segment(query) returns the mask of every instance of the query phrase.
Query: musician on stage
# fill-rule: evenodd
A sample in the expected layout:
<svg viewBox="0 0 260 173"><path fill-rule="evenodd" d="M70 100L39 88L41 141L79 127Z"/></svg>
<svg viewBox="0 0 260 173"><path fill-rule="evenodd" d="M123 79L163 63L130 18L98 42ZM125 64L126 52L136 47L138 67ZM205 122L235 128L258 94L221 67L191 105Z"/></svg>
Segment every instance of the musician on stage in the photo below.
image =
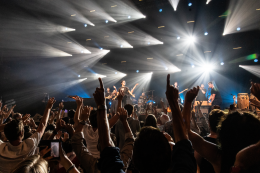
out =
<svg viewBox="0 0 260 173"><path fill-rule="evenodd" d="M211 87L211 95L208 101L209 102L213 103L212 104L212 106L217 105L221 107L222 101L222 99L219 91L213 84L213 82L209 82L208 85L210 89Z"/></svg>
<svg viewBox="0 0 260 173"><path fill-rule="evenodd" d="M175 81L174 86L176 89L179 89L178 83L176 82Z"/></svg>
<svg viewBox="0 0 260 173"><path fill-rule="evenodd" d="M198 93L198 95L196 99L196 101L207 101L207 99L205 95L207 91L204 87L204 84L201 84L200 89Z"/></svg>
<svg viewBox="0 0 260 173"><path fill-rule="evenodd" d="M145 93L141 93L143 94L138 98L140 99L147 100L147 95L146 97Z"/></svg>
<svg viewBox="0 0 260 173"><path fill-rule="evenodd" d="M126 83L124 79L121 83L122 86L119 88L116 96L118 95L120 91L123 92L124 98L123 96L122 102L122 106L125 106L127 104L132 104L132 102L130 98L131 96L134 97L136 96L133 94L133 92L135 88L138 84L137 83L131 91L130 91L128 87L126 87Z"/></svg>

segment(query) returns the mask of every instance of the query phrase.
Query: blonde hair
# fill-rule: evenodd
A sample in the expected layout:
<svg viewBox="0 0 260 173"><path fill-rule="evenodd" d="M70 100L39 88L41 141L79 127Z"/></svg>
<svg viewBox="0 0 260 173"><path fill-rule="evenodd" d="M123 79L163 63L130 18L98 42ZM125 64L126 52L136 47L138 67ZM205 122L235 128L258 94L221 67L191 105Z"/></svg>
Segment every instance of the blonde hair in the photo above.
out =
<svg viewBox="0 0 260 173"><path fill-rule="evenodd" d="M35 155L28 157L17 165L11 172L12 173L44 173L48 173L48 162L44 160L44 159L39 156L41 155Z"/></svg>

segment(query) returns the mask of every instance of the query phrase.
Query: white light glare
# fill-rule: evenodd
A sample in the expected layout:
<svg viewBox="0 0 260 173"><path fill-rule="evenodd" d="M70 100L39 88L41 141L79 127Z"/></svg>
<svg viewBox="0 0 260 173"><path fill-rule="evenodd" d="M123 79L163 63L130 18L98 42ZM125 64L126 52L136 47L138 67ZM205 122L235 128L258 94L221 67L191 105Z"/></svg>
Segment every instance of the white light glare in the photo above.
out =
<svg viewBox="0 0 260 173"><path fill-rule="evenodd" d="M123 45L119 46L122 48L123 48Z"/></svg>
<svg viewBox="0 0 260 173"><path fill-rule="evenodd" d="M214 68L214 66L210 64L204 64L201 68L201 70L205 72L209 72L213 70Z"/></svg>
<svg viewBox="0 0 260 173"><path fill-rule="evenodd" d="M237 31L240 31L242 29L239 27L238 26Z"/></svg>
<svg viewBox="0 0 260 173"><path fill-rule="evenodd" d="M103 50L103 48L100 48L100 50Z"/></svg>
<svg viewBox="0 0 260 173"><path fill-rule="evenodd" d="M139 70L136 70L136 73L139 73Z"/></svg>
<svg viewBox="0 0 260 173"><path fill-rule="evenodd" d="M208 3L212 0L207 0L206 4L210 4Z"/></svg>
<svg viewBox="0 0 260 173"><path fill-rule="evenodd" d="M195 37L191 36L189 37L188 37L187 41L190 43L194 43L196 41Z"/></svg>
<svg viewBox="0 0 260 173"><path fill-rule="evenodd" d="M132 18L130 17L132 16L128 16L128 19Z"/></svg>
<svg viewBox="0 0 260 173"><path fill-rule="evenodd" d="M108 20L106 20L105 23L108 23Z"/></svg>
<svg viewBox="0 0 260 173"><path fill-rule="evenodd" d="M207 36L208 34L208 32L205 32L204 35Z"/></svg>
<svg viewBox="0 0 260 173"><path fill-rule="evenodd" d="M224 65L224 62L219 63L222 65Z"/></svg>
<svg viewBox="0 0 260 173"><path fill-rule="evenodd" d="M87 27L87 24L83 25L86 27Z"/></svg>
<svg viewBox="0 0 260 173"><path fill-rule="evenodd" d="M193 68L196 66L192 65L192 69Z"/></svg>
<svg viewBox="0 0 260 173"><path fill-rule="evenodd" d="M166 68L165 66L165 70L168 70L167 66Z"/></svg>
<svg viewBox="0 0 260 173"><path fill-rule="evenodd" d="M192 6L192 3L189 3L188 6Z"/></svg>
<svg viewBox="0 0 260 173"><path fill-rule="evenodd" d="M181 37L177 37L178 41L180 38Z"/></svg>
<svg viewBox="0 0 260 173"><path fill-rule="evenodd" d="M78 77L81 77L79 74Z"/></svg>
<svg viewBox="0 0 260 173"><path fill-rule="evenodd" d="M117 74L117 72L114 73Z"/></svg>

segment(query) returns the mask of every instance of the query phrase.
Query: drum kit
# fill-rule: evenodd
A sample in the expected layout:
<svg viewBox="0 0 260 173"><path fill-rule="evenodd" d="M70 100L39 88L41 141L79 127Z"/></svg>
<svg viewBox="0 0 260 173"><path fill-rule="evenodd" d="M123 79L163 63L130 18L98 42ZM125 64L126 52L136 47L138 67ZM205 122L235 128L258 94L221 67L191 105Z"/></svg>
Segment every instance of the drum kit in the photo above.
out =
<svg viewBox="0 0 260 173"><path fill-rule="evenodd" d="M150 90L152 91L147 91L143 93L147 93L151 92L151 95L148 95L148 97L145 96L145 97L140 96L139 100L138 98L137 106L138 110L137 108L139 114L144 114L147 108L149 109L147 110L152 110L152 108L156 102L155 101L155 97L154 99L153 92L155 90Z"/></svg>

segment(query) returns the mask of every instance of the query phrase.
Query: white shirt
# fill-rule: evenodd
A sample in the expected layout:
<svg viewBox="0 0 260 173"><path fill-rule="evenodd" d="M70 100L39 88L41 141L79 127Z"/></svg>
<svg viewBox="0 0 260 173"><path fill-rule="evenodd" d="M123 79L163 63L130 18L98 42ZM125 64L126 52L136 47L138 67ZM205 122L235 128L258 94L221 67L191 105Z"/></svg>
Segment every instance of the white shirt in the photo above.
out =
<svg viewBox="0 0 260 173"><path fill-rule="evenodd" d="M25 140L17 146L14 146L12 145L8 142L4 142L0 140L0 172L3 173L8 173L12 171L18 164L20 162L27 158L26 157L34 155L40 141L40 134L37 132L35 132L31 137Z"/></svg>
<svg viewBox="0 0 260 173"><path fill-rule="evenodd" d="M99 136L98 133L98 128L94 133L92 126L87 124L88 125L84 125L83 130L84 139L86 140L87 148L91 154L92 154L94 158L100 158L100 153L97 148Z"/></svg>

